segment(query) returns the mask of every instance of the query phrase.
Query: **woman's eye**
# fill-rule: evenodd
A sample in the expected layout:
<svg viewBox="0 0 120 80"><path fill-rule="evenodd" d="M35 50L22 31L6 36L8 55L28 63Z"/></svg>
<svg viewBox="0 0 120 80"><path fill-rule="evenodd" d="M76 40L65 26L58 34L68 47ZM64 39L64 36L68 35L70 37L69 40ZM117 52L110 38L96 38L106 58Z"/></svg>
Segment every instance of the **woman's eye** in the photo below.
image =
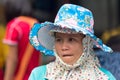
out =
<svg viewBox="0 0 120 80"><path fill-rule="evenodd" d="M55 40L56 42L60 42L62 40L60 38L56 38Z"/></svg>
<svg viewBox="0 0 120 80"><path fill-rule="evenodd" d="M69 41L74 41L74 38L69 38Z"/></svg>

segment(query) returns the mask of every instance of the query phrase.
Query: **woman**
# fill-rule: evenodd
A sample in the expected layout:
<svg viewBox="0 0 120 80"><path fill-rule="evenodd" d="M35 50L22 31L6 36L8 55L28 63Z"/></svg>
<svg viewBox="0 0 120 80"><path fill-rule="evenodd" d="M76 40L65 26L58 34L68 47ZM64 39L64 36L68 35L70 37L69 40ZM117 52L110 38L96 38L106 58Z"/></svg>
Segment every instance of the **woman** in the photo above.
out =
<svg viewBox="0 0 120 80"><path fill-rule="evenodd" d="M83 7L77 5L71 4L66 4L62 6L58 12L54 22L55 23L47 22L39 24L35 24L30 33L30 41L33 46L38 50L39 50L45 54L46 55L53 55L56 57L55 61L49 63L49 64L38 67L33 70L29 78L29 80L74 80L116 80L112 74L107 70L101 67L97 58L94 53L93 48L95 46L102 49L103 51L108 52L112 52L112 49L103 44L101 40L94 35L93 26L93 17L91 11Z"/></svg>

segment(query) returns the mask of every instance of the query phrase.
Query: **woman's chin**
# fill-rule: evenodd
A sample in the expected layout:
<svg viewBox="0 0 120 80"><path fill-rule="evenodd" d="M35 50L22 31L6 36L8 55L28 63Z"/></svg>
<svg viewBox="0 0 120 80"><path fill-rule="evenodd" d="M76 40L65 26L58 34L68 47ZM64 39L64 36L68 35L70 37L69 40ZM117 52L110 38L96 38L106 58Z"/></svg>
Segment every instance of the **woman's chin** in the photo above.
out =
<svg viewBox="0 0 120 80"><path fill-rule="evenodd" d="M62 58L63 62L65 62L67 64L71 65L75 63L75 62L72 58L68 57L63 59Z"/></svg>

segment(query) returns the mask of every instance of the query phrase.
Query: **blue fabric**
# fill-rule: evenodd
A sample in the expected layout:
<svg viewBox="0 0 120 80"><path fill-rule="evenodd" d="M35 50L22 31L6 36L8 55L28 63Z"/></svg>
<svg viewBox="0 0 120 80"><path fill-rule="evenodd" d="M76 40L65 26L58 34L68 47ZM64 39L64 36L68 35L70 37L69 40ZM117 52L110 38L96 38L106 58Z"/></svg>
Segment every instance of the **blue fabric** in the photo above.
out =
<svg viewBox="0 0 120 80"><path fill-rule="evenodd" d="M42 66L41 66L34 69L33 70L28 80L48 80L46 79L45 79L46 69L46 65ZM106 74L109 78L109 80L116 80L114 76L107 70L103 68L100 68L100 70Z"/></svg>
<svg viewBox="0 0 120 80"><path fill-rule="evenodd" d="M114 52L110 54L107 53L102 51L103 50L96 50L96 52L95 52L97 55L99 59L100 63L102 67L108 70L114 75L117 80L119 80L120 78L120 52Z"/></svg>
<svg viewBox="0 0 120 80"><path fill-rule="evenodd" d="M33 69L28 80L46 80L44 76L45 76L46 72L46 66L44 64L43 66L37 67Z"/></svg>
<svg viewBox="0 0 120 80"><path fill-rule="evenodd" d="M107 70L104 68L100 68L100 70L106 74L109 78L109 80L116 80L114 76Z"/></svg>

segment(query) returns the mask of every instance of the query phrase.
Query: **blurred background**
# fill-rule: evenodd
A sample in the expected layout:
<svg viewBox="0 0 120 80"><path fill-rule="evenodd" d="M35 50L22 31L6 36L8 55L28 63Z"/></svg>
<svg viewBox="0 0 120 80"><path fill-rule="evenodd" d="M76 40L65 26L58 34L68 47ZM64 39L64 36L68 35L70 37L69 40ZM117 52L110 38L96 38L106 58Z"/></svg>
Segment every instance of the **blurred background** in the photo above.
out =
<svg viewBox="0 0 120 80"><path fill-rule="evenodd" d="M102 52L98 50L97 49L97 54L103 66L111 71L115 76L118 80L120 79L120 68L118 67L120 64L120 58L119 60L120 54L119 55L120 49L120 0L0 0L0 67L3 71L4 73L4 66L5 60L7 53L7 46L2 43L2 40L4 36L7 22L8 22L15 17L20 16L18 15L24 14L24 15L29 13L34 17L38 19L40 23L45 21L49 21L53 22L57 12L61 5L65 4L66 3L72 3L83 6L89 9L93 12L93 14L95 22L94 28L96 36L97 36L102 39L104 43L111 47L114 51L115 54L110 54L105 57L107 55L101 54L105 52ZM3 75L1 72L0 74L1 78ZM111 65L112 63L114 67L110 67Z"/></svg>

